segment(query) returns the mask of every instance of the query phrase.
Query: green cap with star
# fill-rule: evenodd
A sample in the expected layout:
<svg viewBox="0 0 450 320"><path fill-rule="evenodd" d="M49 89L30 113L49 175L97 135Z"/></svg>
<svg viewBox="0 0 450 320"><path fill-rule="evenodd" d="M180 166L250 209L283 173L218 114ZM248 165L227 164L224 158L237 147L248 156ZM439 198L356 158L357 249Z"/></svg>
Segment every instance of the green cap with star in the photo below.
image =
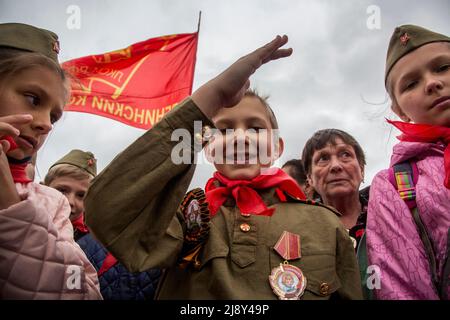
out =
<svg viewBox="0 0 450 320"><path fill-rule="evenodd" d="M97 171L96 160L93 153L88 151L87 152L81 151L83 150L74 149L60 159L51 166L49 170L53 167L57 165L63 164L67 164L72 165L84 170L90 174L95 177L97 175Z"/></svg>
<svg viewBox="0 0 450 320"><path fill-rule="evenodd" d="M57 35L51 31L20 23L4 23L0 25L0 47L4 47L22 50L24 51L40 53L58 63L58 54L60 49Z"/></svg>
<svg viewBox="0 0 450 320"><path fill-rule="evenodd" d="M391 37L387 53L385 73L385 84L386 84L388 76L394 65L404 56L422 46L434 42L450 42L450 38L446 35L440 34L416 25L402 25L395 29Z"/></svg>

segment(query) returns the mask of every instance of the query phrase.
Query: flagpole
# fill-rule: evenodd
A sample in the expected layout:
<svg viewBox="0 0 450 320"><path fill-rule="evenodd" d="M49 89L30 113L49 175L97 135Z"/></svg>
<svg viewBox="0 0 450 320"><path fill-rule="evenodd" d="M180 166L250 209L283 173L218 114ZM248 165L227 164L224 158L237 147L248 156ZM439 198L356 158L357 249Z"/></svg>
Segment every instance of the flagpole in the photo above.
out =
<svg viewBox="0 0 450 320"><path fill-rule="evenodd" d="M190 89L192 95L192 89L194 81L195 69L196 61L196 57L198 50L198 46L199 36L201 20L201 11L199 11L199 16L198 21L197 32L196 39L197 37L196 51L194 65L194 72L192 74L191 88Z"/></svg>
<svg viewBox="0 0 450 320"><path fill-rule="evenodd" d="M197 29L197 33L201 32L200 31L201 17L201 13L203 12L199 11L198 25Z"/></svg>

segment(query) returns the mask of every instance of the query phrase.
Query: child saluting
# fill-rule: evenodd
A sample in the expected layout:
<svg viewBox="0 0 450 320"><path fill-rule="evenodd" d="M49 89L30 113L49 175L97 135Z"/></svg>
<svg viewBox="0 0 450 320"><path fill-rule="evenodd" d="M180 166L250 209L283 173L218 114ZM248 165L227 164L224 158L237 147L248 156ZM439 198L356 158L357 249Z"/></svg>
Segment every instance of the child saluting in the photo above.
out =
<svg viewBox="0 0 450 320"><path fill-rule="evenodd" d="M271 42L237 61L221 74L201 87L188 99L118 156L94 181L86 199L86 220L96 237L122 262L132 271L140 271L153 267L166 269L157 294L158 299L327 299L333 296L349 299L362 299L358 269L350 238L334 212L325 207L308 203L295 181L278 168L269 168L283 150L283 140L274 137L277 128L276 118L265 100L248 89L250 76L265 62L289 56L292 49L280 49L287 41L287 36L278 37ZM173 130L182 128L188 131L192 139L202 140L194 131L194 121L201 121L204 125L203 141L208 140L207 151L217 170L204 189L196 189L185 195L195 169L193 164L177 164L170 158L176 142L170 140ZM268 158L264 161L255 155L254 150L267 150ZM188 150L193 159L197 151L194 143ZM210 135L208 128L215 126L219 131ZM238 146L230 152L226 146Z"/></svg>
<svg viewBox="0 0 450 320"><path fill-rule="evenodd" d="M395 29L390 41L387 57L385 79L386 87L392 101L392 109L403 121L389 121L403 133L399 138L401 142L394 147L390 169L384 170L377 174L372 183L368 212L367 231L367 243L369 263L379 267L381 282L375 293L377 299L448 299L450 291L450 262L449 258L450 236L450 87L450 37L413 25L404 25Z"/></svg>

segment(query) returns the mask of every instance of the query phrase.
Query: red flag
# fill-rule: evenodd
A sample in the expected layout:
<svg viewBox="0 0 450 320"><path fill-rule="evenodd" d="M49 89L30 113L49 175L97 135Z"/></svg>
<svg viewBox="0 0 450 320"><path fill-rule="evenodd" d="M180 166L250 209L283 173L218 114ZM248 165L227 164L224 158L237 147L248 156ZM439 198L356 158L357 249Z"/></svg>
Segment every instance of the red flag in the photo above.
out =
<svg viewBox="0 0 450 320"><path fill-rule="evenodd" d="M110 118L138 128L149 129L156 123L179 102L191 94L192 89L198 38L198 32L187 34L181 34L158 37L134 44L126 48L103 54L83 57L65 62L62 66L74 77L72 81L71 100L64 110L91 113Z"/></svg>

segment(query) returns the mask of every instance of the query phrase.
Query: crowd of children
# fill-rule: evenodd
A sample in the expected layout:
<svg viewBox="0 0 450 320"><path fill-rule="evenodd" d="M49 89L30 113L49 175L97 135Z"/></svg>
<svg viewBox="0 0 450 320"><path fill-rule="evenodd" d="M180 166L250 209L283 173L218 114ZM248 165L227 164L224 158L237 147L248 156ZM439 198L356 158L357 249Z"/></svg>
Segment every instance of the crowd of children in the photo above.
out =
<svg viewBox="0 0 450 320"><path fill-rule="evenodd" d="M283 154L284 140L277 135L278 125L275 113L266 99L249 89L251 75L263 65L277 59L287 60L293 50L282 48L288 41L287 36L278 36L265 45L242 57L220 74L203 85L121 153L98 176L94 153L74 149L52 165L42 184L32 180L37 151L62 115L70 94L69 78L58 62L59 44L57 35L50 31L19 23L6 23L0 27L0 299L271 299L294 300L361 299L449 299L450 287L450 37L413 25L404 25L395 29L389 44L386 61L385 84L392 101L392 109L402 121L388 121L402 132L401 142L394 147L390 168L379 172L371 183L370 194L364 217L367 222L358 239L358 260L350 231L353 225L337 203L330 200L312 169L334 157L345 157L342 163L354 163L361 168L353 198L359 207L358 188L363 178L365 160L347 153L319 151L334 150L344 135L317 147L318 155L290 162L284 171L272 165ZM213 161L216 171L203 188L188 190L195 168L195 160L190 164L171 161L172 151L177 142L170 140L174 129L186 129ZM377 285L368 287L363 273L368 266L377 266ZM194 121L202 121L203 136L194 134ZM194 159L199 151L193 144L184 150ZM322 166L321 170L336 170L335 166ZM262 150L266 152L267 159L260 158Z"/></svg>

